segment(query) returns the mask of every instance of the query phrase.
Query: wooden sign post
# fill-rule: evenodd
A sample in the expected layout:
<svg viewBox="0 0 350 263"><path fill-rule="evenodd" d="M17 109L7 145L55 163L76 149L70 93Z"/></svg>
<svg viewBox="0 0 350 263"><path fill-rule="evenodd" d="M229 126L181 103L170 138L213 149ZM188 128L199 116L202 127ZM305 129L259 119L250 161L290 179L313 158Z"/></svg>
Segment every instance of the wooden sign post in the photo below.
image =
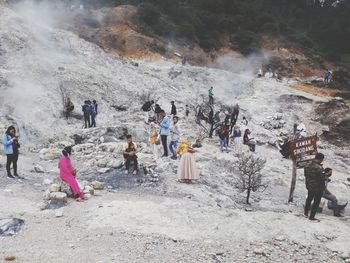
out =
<svg viewBox="0 0 350 263"><path fill-rule="evenodd" d="M298 168L302 168L306 166L309 162L313 160L315 155L317 152L317 136L309 136L311 137L307 137L299 139L294 140L290 142L290 146L291 156L293 161L292 178L289 197L288 202L293 202L294 190L295 190L296 182L296 172Z"/></svg>

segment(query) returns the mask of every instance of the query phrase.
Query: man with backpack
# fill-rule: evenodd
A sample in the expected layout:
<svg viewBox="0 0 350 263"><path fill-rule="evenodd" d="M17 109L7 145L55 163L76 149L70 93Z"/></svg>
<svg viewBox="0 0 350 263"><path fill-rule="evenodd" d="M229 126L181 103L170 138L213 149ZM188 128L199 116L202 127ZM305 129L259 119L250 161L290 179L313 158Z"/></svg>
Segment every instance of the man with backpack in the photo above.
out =
<svg viewBox="0 0 350 263"><path fill-rule="evenodd" d="M82 105L82 109L84 118L85 128L87 128L91 126L90 118L91 112L90 105L88 100L86 100L85 102L84 100L84 105Z"/></svg>
<svg viewBox="0 0 350 263"><path fill-rule="evenodd" d="M143 104L141 108L143 112L144 110L145 114L145 123L148 123L149 121L149 113L152 109L152 104L153 106L154 102L153 100L149 101L148 101Z"/></svg>

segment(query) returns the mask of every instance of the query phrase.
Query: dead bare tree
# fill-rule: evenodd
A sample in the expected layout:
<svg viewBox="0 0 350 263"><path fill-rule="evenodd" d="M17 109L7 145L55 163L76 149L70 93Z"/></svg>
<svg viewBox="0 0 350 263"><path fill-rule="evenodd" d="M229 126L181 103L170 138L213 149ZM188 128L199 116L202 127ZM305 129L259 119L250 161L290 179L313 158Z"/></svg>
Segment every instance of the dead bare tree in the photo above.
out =
<svg viewBox="0 0 350 263"><path fill-rule="evenodd" d="M266 160L254 154L246 155L248 154L244 154L240 156L238 161L234 166L239 170L240 174L239 179L236 186L243 192L247 190L246 203L250 205L249 201L250 195L252 191L255 192L259 190L264 191L267 186L262 181L262 176L260 172L265 167Z"/></svg>
<svg viewBox="0 0 350 263"><path fill-rule="evenodd" d="M223 125L230 116L230 114L229 107L219 103L217 103L216 107L219 111L224 113L225 115L225 119L223 120L216 120L214 114L215 114L213 105L206 101L206 97L202 96L200 97L201 101L201 102L197 101L197 105L195 107L195 111L196 123L201 126L201 127L205 134L211 139L216 129Z"/></svg>

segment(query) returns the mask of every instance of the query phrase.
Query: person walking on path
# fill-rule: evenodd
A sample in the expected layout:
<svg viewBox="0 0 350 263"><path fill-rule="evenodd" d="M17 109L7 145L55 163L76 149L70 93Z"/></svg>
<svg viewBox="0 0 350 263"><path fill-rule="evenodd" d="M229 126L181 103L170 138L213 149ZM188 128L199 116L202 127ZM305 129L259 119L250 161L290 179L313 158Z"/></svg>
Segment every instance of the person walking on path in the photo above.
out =
<svg viewBox="0 0 350 263"><path fill-rule="evenodd" d="M214 104L214 98L213 87L211 87L208 91L209 100L209 104L212 105Z"/></svg>
<svg viewBox="0 0 350 263"><path fill-rule="evenodd" d="M176 149L177 149L180 138L181 130L180 132L180 127L178 123L178 117L176 116L174 116L172 125L170 127L170 142L169 147L170 151L172 154L172 159L176 159Z"/></svg>
<svg viewBox="0 0 350 263"><path fill-rule="evenodd" d="M16 135L16 130L14 126L9 126L4 134L2 139L4 147L4 153L6 154L7 158L6 166L7 176L8 178L13 179L16 177L20 177L19 176L17 172L17 164L19 153L19 151L20 145L18 141L18 137ZM14 177L11 173L11 163L13 165Z"/></svg>
<svg viewBox="0 0 350 263"><path fill-rule="evenodd" d="M85 196L83 192L82 192L76 179L76 169L73 168L70 157L72 152L72 148L73 147L69 146L63 149L62 154L59 161L60 177L64 182L68 183L73 193L76 198L81 198L76 201L81 201L85 200Z"/></svg>
<svg viewBox="0 0 350 263"><path fill-rule="evenodd" d="M321 153L317 153L314 160L304 168L305 183L308 193L304 208L304 216L309 218L309 220L316 221L320 221L315 218L316 213L320 203L321 199L326 188L325 182L326 178L323 170L322 163L324 159L324 155ZM310 205L313 200L313 206ZM311 212L309 216L310 208L311 206Z"/></svg>
<svg viewBox="0 0 350 263"><path fill-rule="evenodd" d="M177 173L177 177L179 182L183 182L188 183L199 179L199 173L197 169L194 155L195 151L190 145L188 141L186 140L182 140L179 146L176 151L176 154L180 154L181 155L180 160L180 162Z"/></svg>
<svg viewBox="0 0 350 263"><path fill-rule="evenodd" d="M171 115L176 116L177 115L177 111L176 106L174 102L175 101L171 101Z"/></svg>
<svg viewBox="0 0 350 263"><path fill-rule="evenodd" d="M161 118L160 127L160 132L161 140L163 147L164 152L162 156L162 157L166 157L168 156L168 152L167 137L169 134L169 130L171 122L171 120L170 116L167 116L164 110L161 110L160 113L160 120Z"/></svg>
<svg viewBox="0 0 350 263"><path fill-rule="evenodd" d="M127 141L123 146L123 155L125 159L125 175L128 175L131 162L133 162L134 166L133 176L134 174L135 176L138 172L137 150L137 144L132 141L132 137L131 135L127 135L126 137Z"/></svg>

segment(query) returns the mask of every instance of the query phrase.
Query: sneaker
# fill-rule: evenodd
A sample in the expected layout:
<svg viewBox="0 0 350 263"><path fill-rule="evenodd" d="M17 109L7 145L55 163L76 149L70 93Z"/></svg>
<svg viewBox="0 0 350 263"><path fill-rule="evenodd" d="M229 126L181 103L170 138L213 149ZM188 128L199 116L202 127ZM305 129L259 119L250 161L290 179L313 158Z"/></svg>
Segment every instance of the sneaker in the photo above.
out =
<svg viewBox="0 0 350 263"><path fill-rule="evenodd" d="M309 217L308 213L305 213L304 211L304 217L307 218Z"/></svg>
<svg viewBox="0 0 350 263"><path fill-rule="evenodd" d="M311 221L320 222L320 220L318 219L309 217L310 222Z"/></svg>
<svg viewBox="0 0 350 263"><path fill-rule="evenodd" d="M334 213L334 216L337 217L344 217L339 213Z"/></svg>
<svg viewBox="0 0 350 263"><path fill-rule="evenodd" d="M7 177L7 178L11 179L15 179L15 178L12 174L8 174Z"/></svg>
<svg viewBox="0 0 350 263"><path fill-rule="evenodd" d="M139 170L134 170L133 173L133 175L137 175L138 171Z"/></svg>
<svg viewBox="0 0 350 263"><path fill-rule="evenodd" d="M129 170L125 170L124 173L124 175L128 175L129 172L127 171Z"/></svg>

